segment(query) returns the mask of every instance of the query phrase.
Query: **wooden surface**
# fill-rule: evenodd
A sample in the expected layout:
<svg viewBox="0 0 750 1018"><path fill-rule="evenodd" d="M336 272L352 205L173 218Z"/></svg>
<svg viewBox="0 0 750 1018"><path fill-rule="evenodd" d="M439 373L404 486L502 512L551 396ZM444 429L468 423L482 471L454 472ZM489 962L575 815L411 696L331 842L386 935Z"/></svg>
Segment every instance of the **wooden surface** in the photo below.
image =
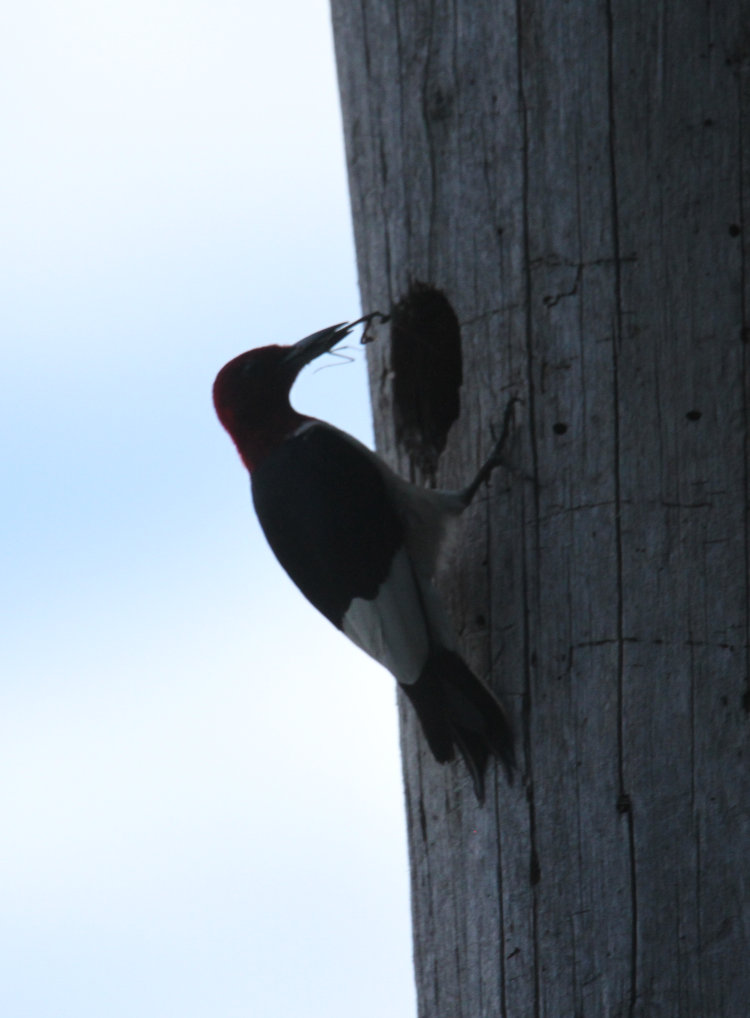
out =
<svg viewBox="0 0 750 1018"><path fill-rule="evenodd" d="M478 809L463 765L435 765L406 705L400 705L412 876L415 958L420 1018L625 1018L745 1018L750 1012L750 777L748 436L747 203L750 178L750 4L738 0L553 0L398 0L332 0L363 310L386 310L419 281L443 291L460 323L463 367L461 410L440 459L436 480L446 488L466 482L487 451L510 395L519 395L514 456L537 483L497 476L467 516L441 582L470 664L501 693L515 721L521 767L512 788L492 766L487 805ZM388 331L369 350L378 448L405 476L420 476L395 438Z"/></svg>

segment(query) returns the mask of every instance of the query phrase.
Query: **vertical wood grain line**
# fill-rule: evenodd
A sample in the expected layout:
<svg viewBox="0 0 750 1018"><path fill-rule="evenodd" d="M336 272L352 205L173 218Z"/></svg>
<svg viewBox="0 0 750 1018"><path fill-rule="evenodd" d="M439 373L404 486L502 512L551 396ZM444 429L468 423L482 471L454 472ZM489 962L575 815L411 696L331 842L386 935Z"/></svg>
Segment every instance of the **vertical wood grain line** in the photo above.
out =
<svg viewBox="0 0 750 1018"><path fill-rule="evenodd" d="M621 508L622 504L620 459L621 455L619 371L619 352L623 337L621 261L619 218L619 196L617 172L615 99L614 90L614 25L612 0L606 0L608 91L609 163L614 280L615 321L612 349L613 417L613 456L615 507L616 583L617 587L617 668L618 768L619 802L627 805L625 816L628 827L628 843L630 875L631 931L630 997L628 1014L632 1017L635 1012L638 983L638 905L633 804L629 799L625 785L624 762L624 615L623 560Z"/></svg>

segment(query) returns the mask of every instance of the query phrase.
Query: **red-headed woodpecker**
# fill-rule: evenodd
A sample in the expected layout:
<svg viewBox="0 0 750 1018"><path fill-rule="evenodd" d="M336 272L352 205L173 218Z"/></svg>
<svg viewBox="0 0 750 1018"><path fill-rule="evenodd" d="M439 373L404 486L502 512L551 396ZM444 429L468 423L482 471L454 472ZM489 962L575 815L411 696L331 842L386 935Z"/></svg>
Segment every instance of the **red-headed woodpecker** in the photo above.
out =
<svg viewBox="0 0 750 1018"><path fill-rule="evenodd" d="M268 346L245 352L225 365L216 378L212 395L219 419L231 436L250 475L253 503L267 539L282 566L312 604L351 640L391 672L415 708L430 749L438 763L452 760L456 746L467 764L478 800L483 802L485 769L489 755L499 758L511 778L514 761L512 729L499 701L468 667L456 649L456 639L431 582L446 523L467 508L480 485L501 461L501 446L510 419L507 412L501 439L470 485L459 491L426 490L401 479L371 450L333 426L296 412L289 403L290 389L301 368L339 343L358 322L323 329L291 346Z"/></svg>

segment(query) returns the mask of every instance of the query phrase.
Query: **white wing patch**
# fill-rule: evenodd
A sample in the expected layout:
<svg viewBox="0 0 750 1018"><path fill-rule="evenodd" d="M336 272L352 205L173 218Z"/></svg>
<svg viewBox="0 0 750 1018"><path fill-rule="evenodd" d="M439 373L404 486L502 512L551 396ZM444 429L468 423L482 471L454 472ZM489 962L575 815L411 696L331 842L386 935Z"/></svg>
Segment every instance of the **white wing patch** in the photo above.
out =
<svg viewBox="0 0 750 1018"><path fill-rule="evenodd" d="M426 607L407 552L402 548L394 557L388 577L381 587L376 598L371 600L356 597L351 603L343 621L343 631L354 643L389 670L400 683L409 685L417 681L427 658L429 647L429 623L425 613Z"/></svg>

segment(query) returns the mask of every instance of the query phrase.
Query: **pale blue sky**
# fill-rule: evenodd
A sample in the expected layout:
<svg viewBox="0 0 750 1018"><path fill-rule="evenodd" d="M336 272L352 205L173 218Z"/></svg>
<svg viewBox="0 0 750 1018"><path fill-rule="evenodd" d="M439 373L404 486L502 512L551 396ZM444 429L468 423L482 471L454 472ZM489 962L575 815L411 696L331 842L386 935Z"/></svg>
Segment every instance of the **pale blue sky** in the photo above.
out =
<svg viewBox="0 0 750 1018"><path fill-rule="evenodd" d="M6 1018L353 1018L410 1018L414 1013L402 797L393 682L306 604L274 561L251 511L246 474L211 408L210 389L217 368L244 348L286 341L359 314L328 8L321 0L274 5L227 2L26 0L4 12L0 44L0 100L2 111L0 296L3 494L0 506L3 634L0 649L0 1012ZM354 364L305 374L295 391L295 404L369 440L369 407L360 350Z"/></svg>

